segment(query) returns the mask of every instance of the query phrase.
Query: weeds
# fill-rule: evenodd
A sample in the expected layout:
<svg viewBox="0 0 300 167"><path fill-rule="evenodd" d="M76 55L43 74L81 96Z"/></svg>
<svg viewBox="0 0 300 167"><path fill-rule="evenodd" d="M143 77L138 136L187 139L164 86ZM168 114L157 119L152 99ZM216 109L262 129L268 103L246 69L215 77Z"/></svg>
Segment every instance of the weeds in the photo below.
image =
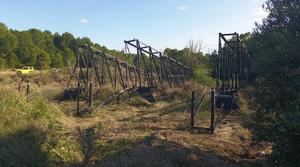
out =
<svg viewBox="0 0 300 167"><path fill-rule="evenodd" d="M50 133L49 129L55 129L59 124L55 121L55 117L60 114L57 108L49 104L46 100L41 97L28 98L12 90L0 89L0 94L2 95L0 98L0 115L1 119L0 124L0 163L4 166L45 166L49 161L47 152L50 151L47 148L48 133Z"/></svg>

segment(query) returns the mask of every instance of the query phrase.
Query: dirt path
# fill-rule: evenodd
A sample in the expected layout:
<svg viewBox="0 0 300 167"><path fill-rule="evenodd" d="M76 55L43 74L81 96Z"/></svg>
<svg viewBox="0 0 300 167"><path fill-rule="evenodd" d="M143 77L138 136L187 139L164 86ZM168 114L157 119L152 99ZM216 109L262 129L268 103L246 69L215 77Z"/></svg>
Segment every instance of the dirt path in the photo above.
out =
<svg viewBox="0 0 300 167"><path fill-rule="evenodd" d="M245 158L245 149L250 144L251 132L242 126L243 116L240 111L235 111L225 117L225 119L218 126L214 134L203 133L196 130L192 132L189 128L189 113L187 111L189 105L181 102L176 102L171 104L165 103L159 103L152 107L135 107L124 105L113 105L108 107L102 108L88 116L83 118L76 118L69 124L69 128L75 128L79 127L83 129L91 127L96 128L101 134L101 141L118 146L110 148L110 154L104 156L94 163L101 165L118 166L134 166L229 166L239 166L245 164L263 165L260 161L252 160ZM209 126L209 120L199 120L197 126Z"/></svg>

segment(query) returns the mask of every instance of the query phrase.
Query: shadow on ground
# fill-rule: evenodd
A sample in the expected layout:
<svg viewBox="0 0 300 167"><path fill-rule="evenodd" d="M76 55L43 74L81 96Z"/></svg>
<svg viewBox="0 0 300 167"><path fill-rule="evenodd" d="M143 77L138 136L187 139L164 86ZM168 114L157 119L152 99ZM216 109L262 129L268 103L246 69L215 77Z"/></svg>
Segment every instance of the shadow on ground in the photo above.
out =
<svg viewBox="0 0 300 167"><path fill-rule="evenodd" d="M139 166L150 167L161 166L167 167L181 166L206 166L204 167L213 166L235 166L235 165L212 152L201 151L197 148L189 148L174 142L169 141L156 138L156 137L152 135L146 138L142 141L136 143L130 148L109 157L101 159L96 161L96 166L125 166L123 167L132 166Z"/></svg>
<svg viewBox="0 0 300 167"><path fill-rule="evenodd" d="M0 137L0 166L2 167L10 166L8 167L17 166L47 166L48 164L48 160L47 153L43 152L42 149L42 144L45 140L45 134L41 131L39 129L33 128L28 128L26 129L17 131L17 132L4 137Z"/></svg>

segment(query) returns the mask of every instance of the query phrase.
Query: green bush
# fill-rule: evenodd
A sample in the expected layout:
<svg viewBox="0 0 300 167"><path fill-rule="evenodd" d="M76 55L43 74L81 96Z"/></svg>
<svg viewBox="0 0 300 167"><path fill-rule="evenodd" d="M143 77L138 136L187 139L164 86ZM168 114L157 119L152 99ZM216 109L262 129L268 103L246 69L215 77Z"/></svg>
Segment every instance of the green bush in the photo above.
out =
<svg viewBox="0 0 300 167"><path fill-rule="evenodd" d="M255 139L268 141L274 144L272 152L275 166L299 166L300 160L299 155L300 149L299 145L300 137L299 119L300 93L300 75L299 71L300 67L300 38L299 34L300 22L300 5L299 0L295 1L287 0L268 0L264 6L265 10L270 14L263 20L262 24L258 24L250 39L246 42L252 61L252 66L256 76L251 98L253 102L252 107L256 112L254 115L254 120L257 127L254 132Z"/></svg>
<svg viewBox="0 0 300 167"><path fill-rule="evenodd" d="M197 68L194 70L193 79L197 82L201 84L203 84L208 86L212 86L216 83L215 82L211 76L209 75L209 71L207 69L201 68L199 68L201 67Z"/></svg>
<svg viewBox="0 0 300 167"><path fill-rule="evenodd" d="M29 98L12 90L0 89L0 118L0 166L47 166L49 161L48 154L49 149L48 145L49 135L52 131L58 125L55 120L55 117L59 114L58 110L55 106L49 105L46 100L39 96Z"/></svg>

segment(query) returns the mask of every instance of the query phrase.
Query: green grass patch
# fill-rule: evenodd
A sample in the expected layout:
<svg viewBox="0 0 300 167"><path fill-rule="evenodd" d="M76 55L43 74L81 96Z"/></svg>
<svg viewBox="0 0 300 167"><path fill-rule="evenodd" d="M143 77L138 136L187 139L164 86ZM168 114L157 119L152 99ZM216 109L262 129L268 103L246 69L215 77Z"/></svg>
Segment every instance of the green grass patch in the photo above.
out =
<svg viewBox="0 0 300 167"><path fill-rule="evenodd" d="M55 119L60 113L56 107L48 103L45 99L40 96L30 97L30 98L16 92L14 90L0 89L0 118L0 166L47 166L51 160L48 157L50 134L60 127L59 123L57 123Z"/></svg>
<svg viewBox="0 0 300 167"><path fill-rule="evenodd" d="M201 68L197 68L194 70L193 79L194 80L199 83L202 84L209 86L214 86L215 82L213 78L210 76L209 71L208 69Z"/></svg>

